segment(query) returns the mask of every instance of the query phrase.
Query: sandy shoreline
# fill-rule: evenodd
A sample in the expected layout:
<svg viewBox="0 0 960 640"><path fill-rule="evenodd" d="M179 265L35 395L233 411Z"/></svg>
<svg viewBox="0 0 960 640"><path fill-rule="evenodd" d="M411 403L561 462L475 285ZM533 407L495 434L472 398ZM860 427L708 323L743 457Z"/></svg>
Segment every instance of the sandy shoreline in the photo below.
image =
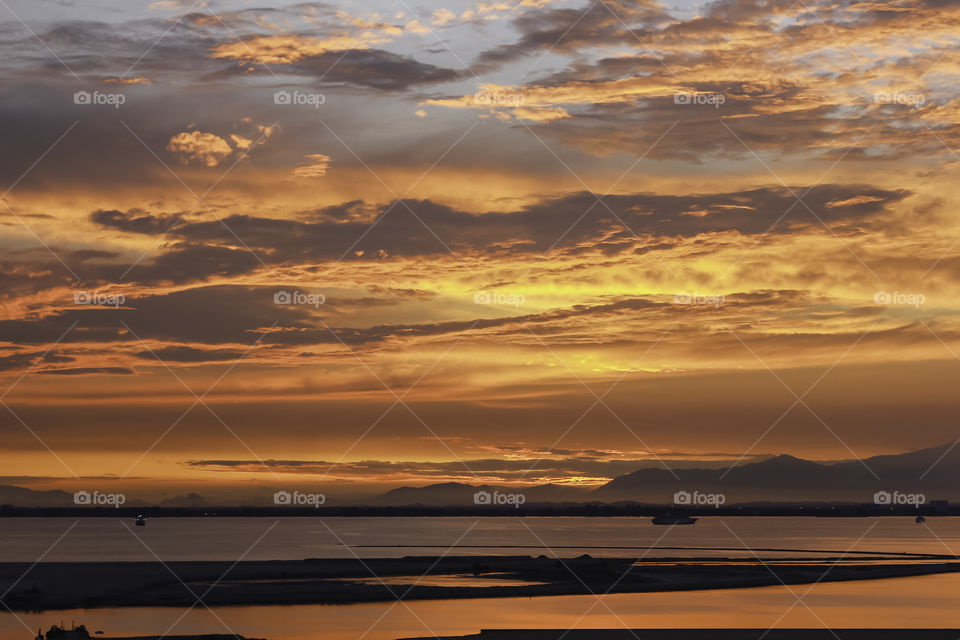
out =
<svg viewBox="0 0 960 640"><path fill-rule="evenodd" d="M2 601L13 610L50 610L76 608L190 606L200 598L209 606L291 604L342 604L396 600L543 596L690 590L810 583L817 580L838 581L900 577L960 571L960 563L930 561L888 563L878 560L868 564L835 564L833 557L801 563L758 564L735 560L718 564L717 558L685 559L675 562L641 562L628 558L556 558L521 556L450 556L367 559L311 559L299 561L191 562L124 562L0 564L0 594L9 591Z"/></svg>

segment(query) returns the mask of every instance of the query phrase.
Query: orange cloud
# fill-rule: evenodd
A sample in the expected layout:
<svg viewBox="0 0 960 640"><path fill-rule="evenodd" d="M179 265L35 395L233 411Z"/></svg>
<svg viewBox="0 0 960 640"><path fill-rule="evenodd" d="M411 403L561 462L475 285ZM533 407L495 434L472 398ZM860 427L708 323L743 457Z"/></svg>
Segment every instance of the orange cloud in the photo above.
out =
<svg viewBox="0 0 960 640"><path fill-rule="evenodd" d="M153 83L148 78L142 77L109 77L103 81L107 83L122 84L136 84L149 85Z"/></svg>
<svg viewBox="0 0 960 640"><path fill-rule="evenodd" d="M183 164L198 162L202 163L209 167L215 167L234 151L226 140L214 134L197 131L189 131L177 134L170 139L166 149L176 154Z"/></svg>
<svg viewBox="0 0 960 640"><path fill-rule="evenodd" d="M358 37L345 35L322 38L289 35L277 36L262 36L236 42L219 45L212 50L211 57L215 59L230 59L253 63L276 64L290 64L307 57L315 56L331 51L341 51L355 49L366 49L372 44L386 41L382 36L378 36L371 32L366 32Z"/></svg>
<svg viewBox="0 0 960 640"><path fill-rule="evenodd" d="M325 176L331 160L329 156L322 154L310 154L305 157L311 162L295 168L293 173L295 177L312 178Z"/></svg>

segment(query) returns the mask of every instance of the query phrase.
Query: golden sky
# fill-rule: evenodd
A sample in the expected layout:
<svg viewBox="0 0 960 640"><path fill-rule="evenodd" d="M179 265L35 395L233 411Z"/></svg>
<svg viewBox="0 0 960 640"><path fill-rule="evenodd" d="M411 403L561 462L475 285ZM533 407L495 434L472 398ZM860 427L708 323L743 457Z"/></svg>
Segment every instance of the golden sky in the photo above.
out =
<svg viewBox="0 0 960 640"><path fill-rule="evenodd" d="M70 4L20 1L0 9L0 193L0 378L5 484L71 487L93 482L238 486L293 476L304 482L388 486L445 481L596 483L652 463L715 464L780 452L828 461L915 449L956 441L960 228L956 214L960 133L959 7L926 0L869 2L545 0L325 3L165 1L116 3L109 9L82 1Z"/></svg>

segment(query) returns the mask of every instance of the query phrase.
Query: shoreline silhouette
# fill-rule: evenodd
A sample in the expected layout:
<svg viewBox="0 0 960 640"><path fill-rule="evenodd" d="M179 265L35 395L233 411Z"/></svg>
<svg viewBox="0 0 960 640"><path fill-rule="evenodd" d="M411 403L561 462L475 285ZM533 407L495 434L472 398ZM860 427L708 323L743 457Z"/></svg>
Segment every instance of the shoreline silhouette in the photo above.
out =
<svg viewBox="0 0 960 640"><path fill-rule="evenodd" d="M816 559L792 557L743 559L709 558L659 558L640 561L634 558L595 558L585 554L575 558L516 556L414 556L373 559L309 559L298 561L245 561L237 563L216 561L39 563L29 571L29 580L17 585L28 564L0 563L0 589L9 591L1 602L12 610L32 611L83 608L191 606L196 600L195 592L202 592L208 606L290 604L344 604L395 600L400 592L406 600L426 600L579 595L602 592L628 593L757 587L761 586L890 578L960 572L960 562L929 554L910 556L875 555L852 561L844 554Z"/></svg>

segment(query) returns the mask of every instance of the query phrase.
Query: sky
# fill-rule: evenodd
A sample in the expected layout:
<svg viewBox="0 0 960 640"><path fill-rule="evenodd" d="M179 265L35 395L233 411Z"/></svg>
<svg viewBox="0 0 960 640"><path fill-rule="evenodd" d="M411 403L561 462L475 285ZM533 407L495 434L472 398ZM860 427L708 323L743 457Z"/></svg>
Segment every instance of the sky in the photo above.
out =
<svg viewBox="0 0 960 640"><path fill-rule="evenodd" d="M40 489L134 488L156 494L310 485L348 492L441 482L596 485L640 467L731 465L782 452L817 460L854 459L951 443L958 439L956 377L960 369L958 193L960 5L942 0L855 1L797 0L688 2L549 0L315 2L0 0L0 411L2 483Z"/></svg>

